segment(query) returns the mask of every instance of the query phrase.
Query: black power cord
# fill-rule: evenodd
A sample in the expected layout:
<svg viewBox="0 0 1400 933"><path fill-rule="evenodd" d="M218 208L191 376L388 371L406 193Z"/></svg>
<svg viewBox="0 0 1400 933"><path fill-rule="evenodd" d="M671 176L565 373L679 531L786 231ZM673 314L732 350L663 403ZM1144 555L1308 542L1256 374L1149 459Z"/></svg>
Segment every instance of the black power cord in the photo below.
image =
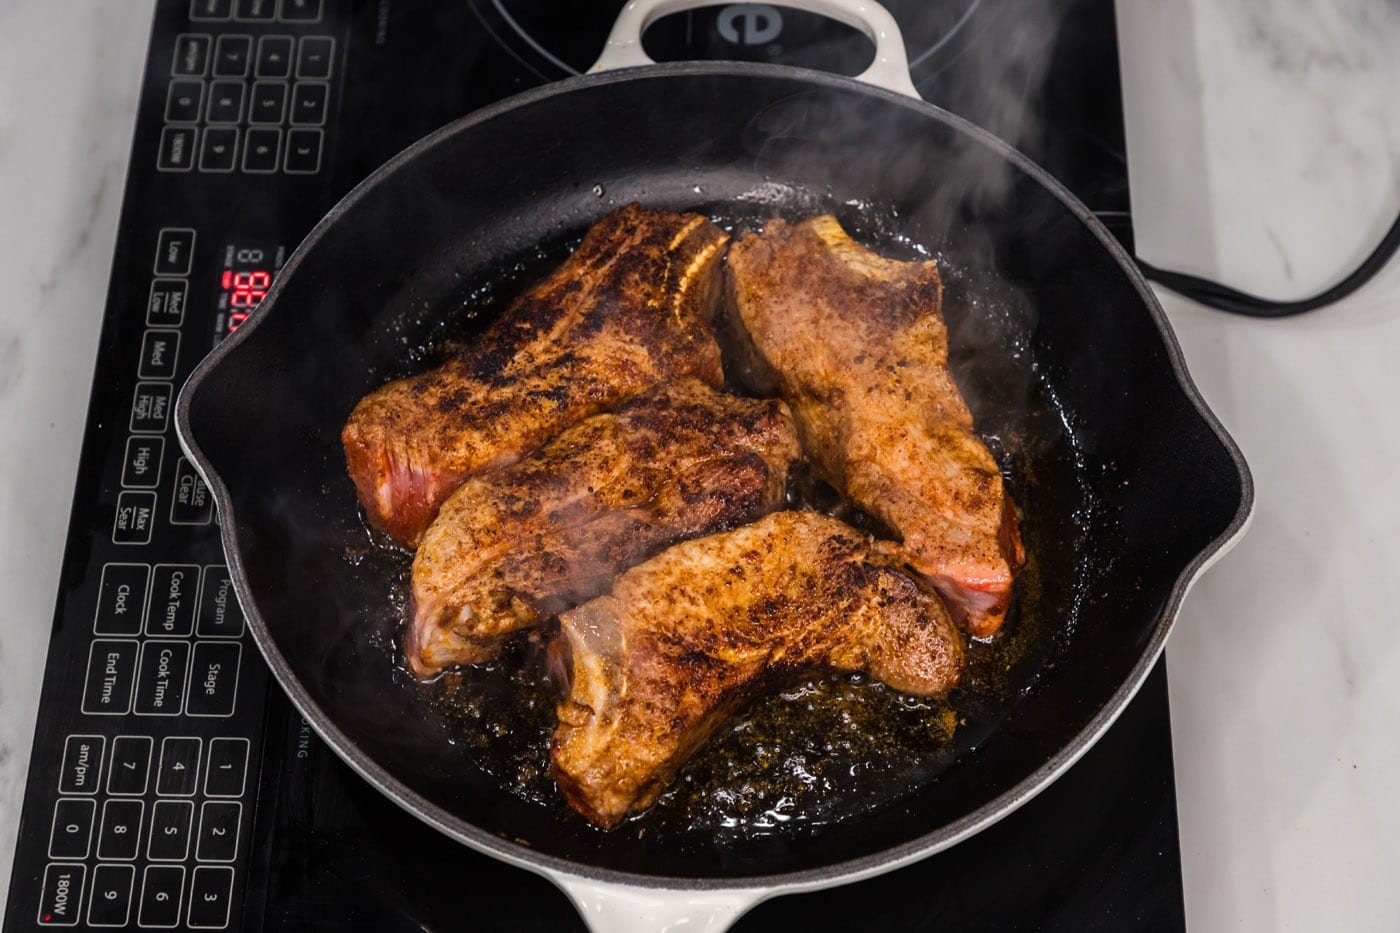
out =
<svg viewBox="0 0 1400 933"><path fill-rule="evenodd" d="M1400 218L1397 218L1379 244L1357 269L1335 285L1312 297L1293 301L1278 301L1260 298L1197 276L1159 269L1140 259L1135 259L1144 277L1208 307L1240 315L1261 318L1279 318L1305 313L1341 300L1354 292L1373 277L1387 262L1400 246Z"/></svg>

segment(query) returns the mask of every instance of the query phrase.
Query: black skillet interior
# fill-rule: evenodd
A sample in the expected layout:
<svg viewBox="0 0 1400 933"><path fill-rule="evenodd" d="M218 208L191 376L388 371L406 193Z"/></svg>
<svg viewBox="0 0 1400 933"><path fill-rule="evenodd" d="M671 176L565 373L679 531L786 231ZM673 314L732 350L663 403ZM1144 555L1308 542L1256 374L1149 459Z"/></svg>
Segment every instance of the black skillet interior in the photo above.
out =
<svg viewBox="0 0 1400 933"><path fill-rule="evenodd" d="M994 143L927 108L838 79L764 66L666 66L647 73L553 86L469 118L411 149L337 207L292 260L258 318L182 400L182 428L212 477L250 618L280 680L360 769L451 833L509 857L652 878L755 878L796 871L811 879L919 849L970 828L1072 757L1076 743L1101 726L1155 657L1189 568L1217 542L1236 532L1249 507L1249 478L1237 453L1182 382L1172 348L1133 278L1070 206ZM978 348L959 357L958 374L981 424L1015 449L1016 485L1039 575L1037 615L1058 634L1033 689L1013 692L973 749L894 805L805 834L772 833L732 846L703 833L595 831L563 808L524 801L476 766L467 747L445 741L444 725L390 667L384 635L365 620L393 614L346 479L337 431L358 398L404 366L466 289L544 243L559 243L622 202L761 214L793 205L783 185L797 185L855 225L878 204L909 240L933 247L964 275L951 283L948 316L958 343ZM1017 376L1030 370L1058 403L1050 418L1016 415ZM977 299L977 280L1000 282L1010 302ZM1008 306L1016 311L994 328L977 322Z"/></svg>

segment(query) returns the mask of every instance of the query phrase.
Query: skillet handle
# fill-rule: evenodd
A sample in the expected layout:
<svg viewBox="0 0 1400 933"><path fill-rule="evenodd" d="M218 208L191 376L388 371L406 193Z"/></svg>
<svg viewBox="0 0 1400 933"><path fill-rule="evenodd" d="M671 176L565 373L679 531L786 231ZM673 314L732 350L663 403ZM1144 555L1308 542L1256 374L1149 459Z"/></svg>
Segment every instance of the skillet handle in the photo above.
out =
<svg viewBox="0 0 1400 933"><path fill-rule="evenodd" d="M867 70L855 77L861 81L917 99L921 99L912 82L902 34L895 20L885 8L873 0L781 0L778 5L826 16L864 32L876 45L875 59ZM620 13L599 58L588 71L595 73L622 68L655 64L642 48L641 37L647 28L658 19L671 13L719 4L719 0L630 0Z"/></svg>
<svg viewBox="0 0 1400 933"><path fill-rule="evenodd" d="M545 874L563 889L580 913L591 933L652 933L683 930L689 933L724 933L741 915L768 896L768 892L758 889L677 890L673 889L650 889L603 882L546 870Z"/></svg>

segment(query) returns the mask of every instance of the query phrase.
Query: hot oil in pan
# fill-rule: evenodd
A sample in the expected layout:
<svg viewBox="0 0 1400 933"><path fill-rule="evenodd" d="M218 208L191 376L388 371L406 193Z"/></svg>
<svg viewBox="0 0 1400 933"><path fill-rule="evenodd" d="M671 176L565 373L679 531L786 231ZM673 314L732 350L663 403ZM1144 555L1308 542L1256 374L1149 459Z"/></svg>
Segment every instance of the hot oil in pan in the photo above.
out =
<svg viewBox="0 0 1400 933"><path fill-rule="evenodd" d="M1004 632L988 642L972 642L964 681L945 702L904 696L862 675L822 675L764 697L734 719L729 729L696 755L652 808L610 832L617 834L675 833L736 842L765 835L812 833L825 824L886 807L924 787L991 732L1015 702L1033 698L1036 676L1068 644L1087 573L1073 580L1043 580L1039 556L1067 549L1087 555L1079 566L1090 567L1088 529L1096 509L1084 475L1082 454L1052 389L1035 363L1031 340L1033 322L1025 299L986 271L959 264L955 251L933 252L899 234L898 217L863 203L833 204L813 196L786 197L781 194L744 205L729 204L706 212L734 234L758 228L764 218L777 215L794 219L831 209L856 238L894 259L939 259L955 376L1021 510L1027 557ZM417 688L445 722L450 738L513 794L561 813L568 811L549 774L548 749L557 695L544 674L538 637L514 644L491 665L452 672ZM406 358L403 374L418 371L471 344L473 333L520 292L563 260L579 241L575 238L542 247L463 294L461 312L442 322L432 337ZM788 507L819 509L878 534L870 519L799 469L789 486ZM388 544L370 558L394 582L397 619L402 619L411 557ZM385 630L380 639L399 679L406 681L396 631ZM743 385L742 374L729 372L731 384Z"/></svg>

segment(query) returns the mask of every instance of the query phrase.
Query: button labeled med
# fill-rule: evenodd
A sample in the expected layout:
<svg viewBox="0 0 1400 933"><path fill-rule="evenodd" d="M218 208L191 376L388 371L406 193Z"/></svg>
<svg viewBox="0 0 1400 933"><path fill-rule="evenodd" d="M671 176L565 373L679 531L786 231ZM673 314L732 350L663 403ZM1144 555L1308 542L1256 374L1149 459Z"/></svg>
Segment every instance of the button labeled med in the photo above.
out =
<svg viewBox="0 0 1400 933"><path fill-rule="evenodd" d="M107 563L103 568L94 623L94 634L139 636L144 615L150 575L149 565L139 563Z"/></svg>
<svg viewBox="0 0 1400 933"><path fill-rule="evenodd" d="M143 379L173 379L177 371L180 335L179 331L150 329L143 336L138 372L139 377Z"/></svg>
<svg viewBox="0 0 1400 933"><path fill-rule="evenodd" d="M91 643L81 710L88 715L124 715L130 711L135 680L138 645L137 641L96 639Z"/></svg>

